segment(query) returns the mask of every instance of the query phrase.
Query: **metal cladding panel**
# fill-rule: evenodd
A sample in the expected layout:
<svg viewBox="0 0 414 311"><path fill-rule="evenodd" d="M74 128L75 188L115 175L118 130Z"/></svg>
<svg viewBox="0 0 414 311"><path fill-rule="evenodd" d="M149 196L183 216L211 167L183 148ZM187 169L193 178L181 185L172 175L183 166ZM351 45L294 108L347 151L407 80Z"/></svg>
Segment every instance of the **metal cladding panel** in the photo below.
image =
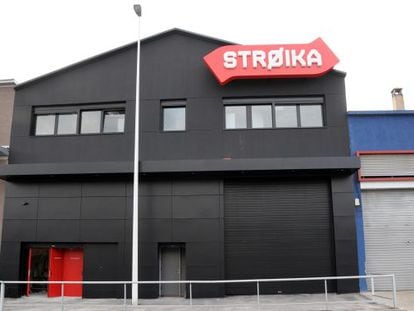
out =
<svg viewBox="0 0 414 311"><path fill-rule="evenodd" d="M309 181L285 181L228 182L224 183L225 229L225 270L227 279L274 278L316 276L324 276L335 275L332 216L329 184L325 180ZM300 282L294 283L261 284L261 292L268 293L318 292L323 291L323 284L316 282ZM251 294L256 289L250 286L230 285L226 289L226 294ZM335 284L329 284L330 290L334 290Z"/></svg>
<svg viewBox="0 0 414 311"><path fill-rule="evenodd" d="M383 177L406 176L414 176L414 154L374 154L370 155L360 155L361 165L361 169L360 173L362 177Z"/></svg>
<svg viewBox="0 0 414 311"><path fill-rule="evenodd" d="M363 215L365 236L366 264L366 274L396 274L396 282L398 290L414 290L414 266L413 262L414 254L414 189L409 190L387 190L363 191L362 196ZM390 280L375 279L375 290L392 290L392 284Z"/></svg>

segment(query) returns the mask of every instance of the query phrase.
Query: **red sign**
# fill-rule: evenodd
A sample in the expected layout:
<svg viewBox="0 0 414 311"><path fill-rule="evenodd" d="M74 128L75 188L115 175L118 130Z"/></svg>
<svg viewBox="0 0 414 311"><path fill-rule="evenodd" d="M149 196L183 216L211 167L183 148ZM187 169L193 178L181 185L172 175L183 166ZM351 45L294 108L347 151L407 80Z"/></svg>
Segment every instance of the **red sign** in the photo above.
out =
<svg viewBox="0 0 414 311"><path fill-rule="evenodd" d="M221 85L223 85L235 79L279 78L315 77L320 76L331 70L339 61L338 59L321 38L319 38L308 44L266 45L233 45L223 46L211 52L203 58L204 60Z"/></svg>

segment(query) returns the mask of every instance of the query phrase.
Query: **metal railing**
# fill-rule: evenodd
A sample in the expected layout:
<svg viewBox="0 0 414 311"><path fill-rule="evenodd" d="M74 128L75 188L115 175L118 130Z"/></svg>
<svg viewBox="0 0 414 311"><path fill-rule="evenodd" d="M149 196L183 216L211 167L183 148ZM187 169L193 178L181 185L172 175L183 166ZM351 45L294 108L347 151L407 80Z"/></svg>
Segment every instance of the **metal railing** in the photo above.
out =
<svg viewBox="0 0 414 311"><path fill-rule="evenodd" d="M127 307L127 285L137 284L142 285L178 284L188 284L189 300L189 306L193 306L193 284L223 284L246 283L256 283L257 306L261 306L260 285L262 283L279 282L292 282L315 281L323 281L324 287L324 301L318 302L312 302L312 304L325 304L325 309L328 310L328 306L330 302L328 298L328 281L360 279L370 279L372 297L375 296L375 278L389 278L392 282L392 305L395 310L397 308L396 282L394 274L387 274L385 275L343 276L319 277L286 278L264 279L227 280L196 280L174 281L140 281L136 282L128 281L0 281L0 311L4 311L5 293L5 289L6 285L39 284L54 284L61 285L61 291L60 300L61 310L64 310L65 302L65 285L81 284L84 285L123 285L123 306L125 311ZM342 303L339 301L335 301L335 303ZM294 303L288 303L293 305Z"/></svg>

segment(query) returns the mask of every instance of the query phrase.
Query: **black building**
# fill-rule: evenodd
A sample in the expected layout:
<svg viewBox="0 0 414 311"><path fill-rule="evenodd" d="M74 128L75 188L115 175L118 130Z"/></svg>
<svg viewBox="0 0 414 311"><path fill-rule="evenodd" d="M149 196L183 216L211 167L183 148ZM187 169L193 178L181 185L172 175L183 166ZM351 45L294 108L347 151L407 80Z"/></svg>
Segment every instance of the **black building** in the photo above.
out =
<svg viewBox="0 0 414 311"><path fill-rule="evenodd" d="M347 121L344 74L334 70L319 78L242 80L220 86L202 60L206 54L227 42L175 29L143 40L141 48L141 123L139 241L139 280L155 280L171 277L171 267L178 264L180 273L173 278L192 279L234 279L358 275L351 173L359 167L358 160L350 156ZM80 250L83 260L82 280L131 280L132 188L134 116L136 75L136 44L130 44L21 84L16 89L9 162L0 173L7 182L0 266L0 280L28 280L28 267L46 273L51 249ZM323 290L323 282L263 284L262 293L318 292ZM254 293L255 287L235 285L217 286L200 285L193 288L194 297ZM123 289L115 286L84 286L82 296L87 297L119 296ZM140 296L184 295L183 288L147 286L140 288ZM331 291L346 292L358 290L358 281L339 281L328 284ZM8 295L23 295L28 288L8 286Z"/></svg>

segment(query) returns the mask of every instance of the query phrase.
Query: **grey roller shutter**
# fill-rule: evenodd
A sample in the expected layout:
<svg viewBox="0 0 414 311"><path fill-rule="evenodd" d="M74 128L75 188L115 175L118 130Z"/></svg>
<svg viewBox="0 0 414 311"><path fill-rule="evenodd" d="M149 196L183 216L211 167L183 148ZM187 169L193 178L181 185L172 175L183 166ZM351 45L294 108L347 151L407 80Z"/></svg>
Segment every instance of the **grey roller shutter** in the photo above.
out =
<svg viewBox="0 0 414 311"><path fill-rule="evenodd" d="M329 185L327 181L281 180L269 182L260 181L238 182L225 182L224 186L225 248L225 274L227 279L274 278L335 275L335 268L333 258L332 221ZM317 292L323 290L323 283L315 283L286 283L263 285L261 290L268 293L285 292ZM248 288L236 285L229 285L225 291L229 294L244 294L251 293Z"/></svg>
<svg viewBox="0 0 414 311"><path fill-rule="evenodd" d="M370 190L362 193L365 244L366 260L366 274L396 274L397 289L401 290L410 290L414 289L414 190ZM392 289L390 281L383 281L377 280L374 287L379 290L388 290Z"/></svg>
<svg viewBox="0 0 414 311"><path fill-rule="evenodd" d="M362 177L383 177L414 176L414 154L374 154L370 155L360 155L361 164L361 168L360 173Z"/></svg>

